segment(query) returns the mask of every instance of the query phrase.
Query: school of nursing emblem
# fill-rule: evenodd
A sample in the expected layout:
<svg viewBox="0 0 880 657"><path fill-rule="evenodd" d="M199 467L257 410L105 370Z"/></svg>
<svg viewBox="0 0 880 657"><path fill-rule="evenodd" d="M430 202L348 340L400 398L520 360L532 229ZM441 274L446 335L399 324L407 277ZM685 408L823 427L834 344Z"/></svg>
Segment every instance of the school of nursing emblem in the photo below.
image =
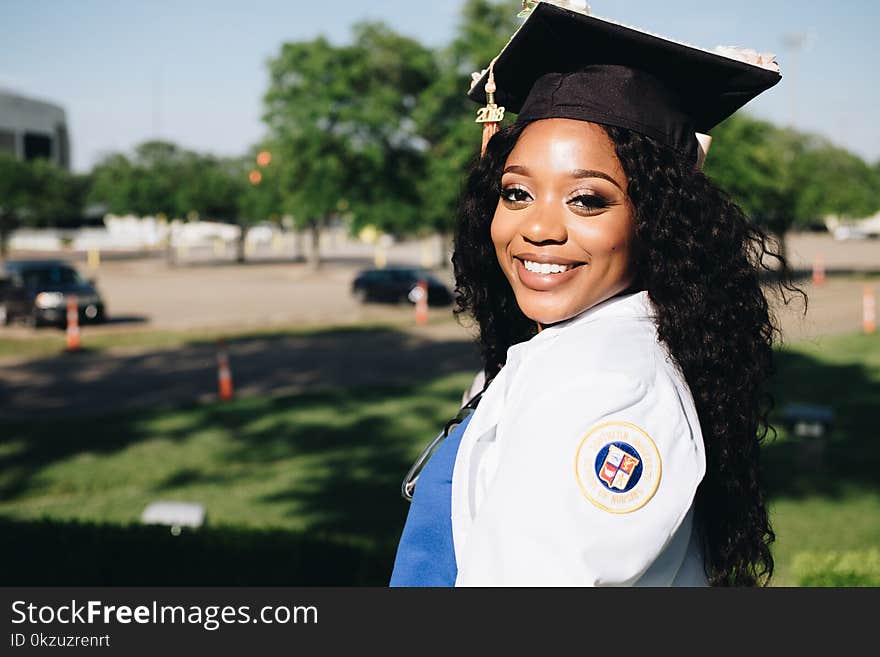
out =
<svg viewBox="0 0 880 657"><path fill-rule="evenodd" d="M613 421L594 426L584 437L577 448L575 467L578 484L585 497L596 506L611 513L630 513L643 507L654 495L658 487L662 470L660 456L655 444L648 434L636 425L627 422Z"/></svg>

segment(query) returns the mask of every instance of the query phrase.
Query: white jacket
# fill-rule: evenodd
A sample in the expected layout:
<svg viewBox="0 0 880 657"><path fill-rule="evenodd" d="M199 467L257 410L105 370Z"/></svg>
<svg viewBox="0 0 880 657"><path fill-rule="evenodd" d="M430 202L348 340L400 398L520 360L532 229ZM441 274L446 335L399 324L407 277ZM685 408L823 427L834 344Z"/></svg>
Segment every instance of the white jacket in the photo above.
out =
<svg viewBox="0 0 880 657"><path fill-rule="evenodd" d="M702 555L693 526L693 499L705 471L704 446L698 418L688 386L657 336L647 291L609 299L564 322L543 329L531 339L508 349L506 364L489 384L461 440L452 478L452 530L458 573L455 586L592 586L605 585L689 586L706 585Z"/></svg>

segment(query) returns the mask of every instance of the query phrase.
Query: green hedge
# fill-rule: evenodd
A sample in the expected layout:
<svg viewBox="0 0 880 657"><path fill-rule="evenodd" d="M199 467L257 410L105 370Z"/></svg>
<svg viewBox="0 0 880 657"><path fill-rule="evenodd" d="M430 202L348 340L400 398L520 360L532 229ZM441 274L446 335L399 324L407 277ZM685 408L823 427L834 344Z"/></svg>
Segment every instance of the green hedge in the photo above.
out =
<svg viewBox="0 0 880 657"><path fill-rule="evenodd" d="M165 527L136 525L126 526L45 520L27 521L0 518L0 561L3 565L0 585L9 586L176 586L335 586L388 585L393 557L393 546L377 548L340 538L283 531L211 527L183 531L176 537Z"/></svg>
<svg viewBox="0 0 880 657"><path fill-rule="evenodd" d="M873 549L844 552L812 553L801 553L795 556L792 567L798 586L831 587L845 587L862 586L875 587L880 586L880 549Z"/></svg>

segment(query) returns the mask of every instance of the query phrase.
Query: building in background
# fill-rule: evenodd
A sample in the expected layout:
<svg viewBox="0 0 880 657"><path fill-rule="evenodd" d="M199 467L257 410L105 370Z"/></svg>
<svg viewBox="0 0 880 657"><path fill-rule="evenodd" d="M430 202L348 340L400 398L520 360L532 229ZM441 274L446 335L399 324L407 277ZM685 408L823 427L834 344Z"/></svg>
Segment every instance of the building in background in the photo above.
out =
<svg viewBox="0 0 880 657"><path fill-rule="evenodd" d="M22 160L32 160L38 158L45 158L65 169L70 169L71 156L69 136L65 112L63 108L54 104L26 97L7 90L0 90L0 153L9 153Z"/></svg>

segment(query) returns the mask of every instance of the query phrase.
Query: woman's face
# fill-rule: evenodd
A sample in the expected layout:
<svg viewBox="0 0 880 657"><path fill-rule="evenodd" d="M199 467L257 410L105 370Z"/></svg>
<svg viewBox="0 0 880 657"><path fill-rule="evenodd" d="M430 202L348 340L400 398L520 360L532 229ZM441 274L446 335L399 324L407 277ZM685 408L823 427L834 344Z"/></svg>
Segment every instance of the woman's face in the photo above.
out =
<svg viewBox="0 0 880 657"><path fill-rule="evenodd" d="M634 259L635 223L632 205L627 196L627 179L614 150L613 144L603 129L595 124L566 119L546 119L532 123L525 128L505 164L501 181L502 192L491 225L491 234L499 263L515 293L518 304L525 315L543 325L566 320L626 289L635 275Z"/></svg>

